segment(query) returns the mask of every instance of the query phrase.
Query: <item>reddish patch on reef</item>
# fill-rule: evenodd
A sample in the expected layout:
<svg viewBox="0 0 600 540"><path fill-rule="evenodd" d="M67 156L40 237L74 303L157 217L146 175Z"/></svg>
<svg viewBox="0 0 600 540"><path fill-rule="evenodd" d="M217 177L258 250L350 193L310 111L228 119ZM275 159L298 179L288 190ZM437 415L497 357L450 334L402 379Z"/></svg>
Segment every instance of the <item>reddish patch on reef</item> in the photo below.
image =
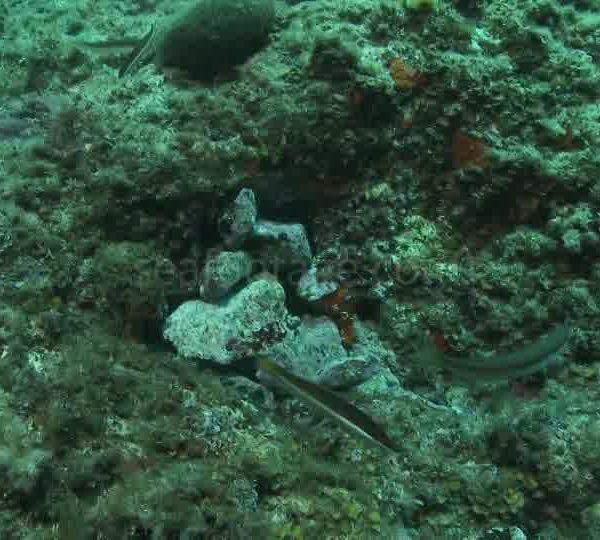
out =
<svg viewBox="0 0 600 540"><path fill-rule="evenodd" d="M348 290L346 286L342 285L333 293L327 296L323 299L321 304L324 311L336 324L344 345L348 347L354 344L356 340L354 324L356 308L350 301L348 297Z"/></svg>
<svg viewBox="0 0 600 540"><path fill-rule="evenodd" d="M488 164L488 148L485 142L481 139L467 135L458 129L453 136L451 151L453 168L460 169L468 167L474 167L485 168Z"/></svg>
<svg viewBox="0 0 600 540"><path fill-rule="evenodd" d="M449 351L450 347L448 342L444 334L437 330L431 331L431 336L433 340L435 348L440 352L445 353Z"/></svg>
<svg viewBox="0 0 600 540"><path fill-rule="evenodd" d="M417 87L424 86L426 81L422 73L417 70L400 57L396 57L391 60L389 64L389 72L397 88L401 90L408 90Z"/></svg>

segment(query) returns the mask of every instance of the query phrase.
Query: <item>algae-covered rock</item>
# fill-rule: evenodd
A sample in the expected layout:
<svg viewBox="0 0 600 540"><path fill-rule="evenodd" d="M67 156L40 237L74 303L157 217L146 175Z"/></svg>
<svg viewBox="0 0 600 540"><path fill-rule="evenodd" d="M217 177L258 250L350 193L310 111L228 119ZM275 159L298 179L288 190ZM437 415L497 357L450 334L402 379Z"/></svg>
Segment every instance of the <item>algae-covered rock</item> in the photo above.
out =
<svg viewBox="0 0 600 540"><path fill-rule="evenodd" d="M257 218L258 213L256 197L252 190L244 188L239 193L234 201L228 206L219 220L219 232L226 246L232 248L241 246L246 240L251 233Z"/></svg>
<svg viewBox="0 0 600 540"><path fill-rule="evenodd" d="M246 278L250 275L252 268L252 260L250 256L242 251L224 251L209 260L208 260L202 272L200 287L200 292L202 297L208 300L217 300L227 295Z"/></svg>
<svg viewBox="0 0 600 540"><path fill-rule="evenodd" d="M261 257L277 270L295 265L306 267L312 258L312 253L307 233L303 225L296 223L291 224L274 222L267 220L258 220L255 224L252 233L252 238L261 245Z"/></svg>
<svg viewBox="0 0 600 540"><path fill-rule="evenodd" d="M287 334L283 340L269 349L267 353L272 359L297 376L313 382L336 388L346 388L360 384L369 379L384 366L385 362L390 360L390 353L383 345L376 333L358 321L355 321L357 341L349 353L344 346L338 329L335 323L326 317L304 317L301 323Z"/></svg>
<svg viewBox="0 0 600 540"><path fill-rule="evenodd" d="M245 61L266 43L267 37L275 19L274 0L200 0L189 10L177 18L163 34L157 48L158 64L183 69L196 79L208 79Z"/></svg>
<svg viewBox="0 0 600 540"><path fill-rule="evenodd" d="M181 356L188 358L204 359L226 365L234 361L260 349L272 340L276 340L285 331L284 326L289 317L285 305L285 293L281 285L273 280L258 280L249 285L222 305L215 305L200 301L185 302L168 318L163 336L174 345Z"/></svg>

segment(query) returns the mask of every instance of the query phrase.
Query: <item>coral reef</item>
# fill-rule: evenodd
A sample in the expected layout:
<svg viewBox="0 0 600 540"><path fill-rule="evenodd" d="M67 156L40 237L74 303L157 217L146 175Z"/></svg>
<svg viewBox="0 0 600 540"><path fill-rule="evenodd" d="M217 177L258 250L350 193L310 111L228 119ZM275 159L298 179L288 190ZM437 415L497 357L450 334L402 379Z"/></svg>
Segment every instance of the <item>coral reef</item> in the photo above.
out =
<svg viewBox="0 0 600 540"><path fill-rule="evenodd" d="M373 538L596 538L599 519L600 239L600 23L595 2L550 0L209 0L70 2L5 1L0 8L0 469L4 495L0 503L0 538L368 539ZM397 452L387 456L318 415L301 400L256 375L254 360L265 353L273 363L317 388L333 391L385 429ZM482 384L477 374L541 345L552 343L533 373L498 384ZM144 42L152 48L149 63L130 61ZM435 367L424 361L426 347L437 349Z"/></svg>

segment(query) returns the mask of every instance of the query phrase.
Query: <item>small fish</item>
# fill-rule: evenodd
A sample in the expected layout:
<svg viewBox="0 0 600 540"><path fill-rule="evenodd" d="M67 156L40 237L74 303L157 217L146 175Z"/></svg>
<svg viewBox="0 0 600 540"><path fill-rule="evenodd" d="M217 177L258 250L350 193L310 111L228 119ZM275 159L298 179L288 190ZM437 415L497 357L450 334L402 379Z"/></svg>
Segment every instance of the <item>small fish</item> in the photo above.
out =
<svg viewBox="0 0 600 540"><path fill-rule="evenodd" d="M156 53L156 46L158 33L154 24L148 32L140 41L137 47L133 49L130 55L125 63L119 71L119 78L120 78L133 73L139 69L142 65L152 60Z"/></svg>
<svg viewBox="0 0 600 540"><path fill-rule="evenodd" d="M571 328L567 323L554 328L546 337L539 339L533 343L515 351L490 357L478 355L467 357L461 357L444 354L431 345L426 346L419 354L418 359L423 365L445 368L462 380L473 382L497 382L535 373L540 371L553 364L558 358L557 352L566 344L570 336Z"/></svg>
<svg viewBox="0 0 600 540"><path fill-rule="evenodd" d="M148 33L141 38L136 38L114 39L104 41L92 42L83 42L84 46L97 49L109 49L113 50L126 49L130 49L129 55L120 70L118 76L120 78L133 73L146 63L151 62L156 53L156 47L158 40L158 33L155 25L152 25Z"/></svg>
<svg viewBox="0 0 600 540"><path fill-rule="evenodd" d="M320 385L309 382L294 375L264 356L258 356L256 366L269 375L293 395L334 421L348 432L361 438L372 446L396 453L397 449L382 427L362 411L333 392Z"/></svg>

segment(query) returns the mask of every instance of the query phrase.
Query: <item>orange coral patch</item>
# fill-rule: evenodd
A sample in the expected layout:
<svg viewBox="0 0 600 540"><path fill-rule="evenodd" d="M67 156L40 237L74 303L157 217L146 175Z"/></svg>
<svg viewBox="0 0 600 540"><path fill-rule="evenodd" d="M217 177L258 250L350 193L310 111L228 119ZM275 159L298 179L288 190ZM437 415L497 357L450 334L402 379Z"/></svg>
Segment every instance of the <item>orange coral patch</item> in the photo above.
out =
<svg viewBox="0 0 600 540"><path fill-rule="evenodd" d="M451 150L453 166L457 169L468 167L478 167L483 168L488 165L488 148L485 142L481 139L467 135L458 130L454 133Z"/></svg>
<svg viewBox="0 0 600 540"><path fill-rule="evenodd" d="M354 321L355 307L347 298L348 290L346 286L342 285L337 291L326 297L322 300L322 306L324 311L336 324L344 345L348 347L354 344L356 340Z"/></svg>
<svg viewBox="0 0 600 540"><path fill-rule="evenodd" d="M424 83L424 79L421 73L420 73L414 68L408 64L401 58L398 57L391 60L389 64L389 68L390 74L395 83L397 88L402 89L411 89Z"/></svg>

